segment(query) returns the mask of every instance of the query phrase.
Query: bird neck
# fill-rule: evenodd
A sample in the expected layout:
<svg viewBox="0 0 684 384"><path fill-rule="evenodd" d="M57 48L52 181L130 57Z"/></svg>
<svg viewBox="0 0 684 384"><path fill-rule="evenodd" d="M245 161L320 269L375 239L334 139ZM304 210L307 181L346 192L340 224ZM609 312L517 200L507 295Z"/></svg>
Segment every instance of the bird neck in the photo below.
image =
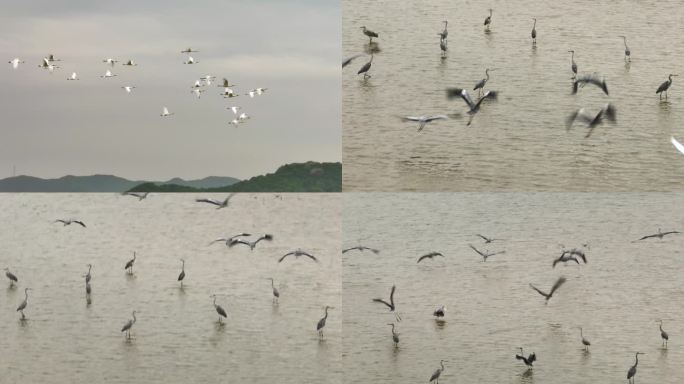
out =
<svg viewBox="0 0 684 384"><path fill-rule="evenodd" d="M444 369L443 361L440 361L441 370L442 372L445 368Z"/></svg>
<svg viewBox="0 0 684 384"><path fill-rule="evenodd" d="M325 310L325 314L324 319L327 319L328 315L328 307L326 307Z"/></svg>
<svg viewBox="0 0 684 384"><path fill-rule="evenodd" d="M533 26L533 30L536 26L536 22L537 22L535 18Z"/></svg>
<svg viewBox="0 0 684 384"><path fill-rule="evenodd" d="M213 304L216 308L216 297L214 297L213 300Z"/></svg>
<svg viewBox="0 0 684 384"><path fill-rule="evenodd" d="M636 353L635 356L635 362L634 366L635 368L638 364L638 353Z"/></svg>
<svg viewBox="0 0 684 384"><path fill-rule="evenodd" d="M134 324L137 320L135 315L135 311L132 315L133 319Z"/></svg>

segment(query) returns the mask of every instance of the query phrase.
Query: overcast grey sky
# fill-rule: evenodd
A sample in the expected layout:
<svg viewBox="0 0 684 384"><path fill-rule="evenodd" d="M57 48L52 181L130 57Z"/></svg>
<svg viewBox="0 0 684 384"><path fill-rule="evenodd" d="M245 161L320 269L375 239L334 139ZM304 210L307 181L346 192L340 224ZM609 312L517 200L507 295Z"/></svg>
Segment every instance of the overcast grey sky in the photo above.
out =
<svg viewBox="0 0 684 384"><path fill-rule="evenodd" d="M284 163L306 161L341 161L340 2L335 0L283 1L250 0L182 1L45 1L3 2L0 18L0 50L4 65L0 70L0 177L9 177L15 164L17 173L49 178L66 175L113 174L131 179L161 180L173 177L198 178L213 175L243 178L272 171ZM247 95L227 100L218 94L223 90L212 84L198 101L190 92L194 81L205 74L229 78L238 94L257 87L269 88L265 95L251 99ZM138 67L115 66L111 71L119 76L108 79L99 78L109 67L101 61L109 57L124 61L133 58ZM239 105L253 118L237 128L227 124L233 117L228 105ZM62 60L53 74L38 68L43 57L51 53ZM183 65L186 55L179 52L188 46L201 52L192 54L199 64ZM8 61L17 57L27 62L14 71ZM159 116L164 105L176 114L168 119ZM137 87L130 96L121 87L129 84ZM74 71L78 73L80 81L65 80Z"/></svg>

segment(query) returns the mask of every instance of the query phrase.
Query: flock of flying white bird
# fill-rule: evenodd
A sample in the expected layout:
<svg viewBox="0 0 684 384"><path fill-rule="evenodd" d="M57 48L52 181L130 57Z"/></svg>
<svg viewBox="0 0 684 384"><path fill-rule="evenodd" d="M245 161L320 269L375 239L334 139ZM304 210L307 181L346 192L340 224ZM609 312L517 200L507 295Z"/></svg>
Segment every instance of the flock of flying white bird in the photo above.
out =
<svg viewBox="0 0 684 384"><path fill-rule="evenodd" d="M565 263L587 264L587 254L590 248L589 243L569 249L562 245L559 257L554 257L551 265L554 270L559 263ZM567 277L559 276L547 293L530 283L530 288L542 296L547 304L561 286L567 282ZM394 316L397 322L401 322L401 318L398 312L394 297L397 285L392 285L388 301L381 298L373 298L372 302L380 303L387 307ZM516 354L515 358L527 366L528 371L532 369L537 356L534 352L525 356L523 348L519 347L520 353ZM646 235L632 242L637 242L652 239L662 239L666 236L680 234L679 231L663 231L659 228L657 233ZM487 250L482 250L472 244L468 244L470 249L482 257L482 262L486 262L488 258L496 255L505 254L505 250L491 252ZM343 249L342 254L352 251L369 251L379 255L380 250L362 245L352 247ZM441 305L432 312L435 320L441 323L446 315L447 309L445 305ZM632 383L637 372L638 358L643 352L636 352L635 359L635 364L628 369L627 379ZM434 251L421 255L417 260L417 264L427 260L432 260L436 257L446 257L443 253ZM663 330L663 321L658 319L660 334L662 341L662 348L666 349L670 334ZM400 340L395 323L388 323L391 327L391 335L394 346L398 350ZM437 383L444 369L444 363L448 360L440 360L440 367L431 376L429 381ZM584 336L582 327L577 327L580 332L580 341L584 348L585 353L589 353L590 341ZM495 242L499 243L504 240L477 234L485 246Z"/></svg>
<svg viewBox="0 0 684 384"><path fill-rule="evenodd" d="M485 71L485 77L475 84L472 91L478 91L478 99L474 101L466 87L454 87L445 89L448 99L461 98L466 104L469 117L467 125L471 124L474 117L480 110L482 103L486 100L497 101L499 92L493 90L484 92L484 88L490 79L489 72L496 70L488 68ZM566 128L568 132L575 122L582 122L588 129L585 138L589 137L596 127L607 121L616 124L616 109L613 104L608 103L596 113L590 113L584 108L575 111L566 118ZM363 74L363 80L366 81L371 77L370 72L372 66L374 54L380 52L378 43L372 40L379 38L379 34L362 25L361 29L363 34L370 39L365 47L366 53L354 55L343 60L342 69L348 65L357 58L370 54L370 60L358 70L357 75ZM572 94L576 94L578 90L588 84L596 86L607 95L609 94L605 78L595 72L582 75L578 75L578 68L574 58L575 50L568 50L571 54L572 88ZM435 121L461 117L460 113L425 116L407 116L400 118L405 122L417 122L419 133L428 124ZM442 60L446 58L448 47L447 41L448 33L448 21L444 20L444 30L436 34L440 37L439 44L442 55ZM668 79L657 88L655 93L662 99L663 93L667 97L667 93L672 84L673 78L678 74L669 74ZM628 46L626 36L620 34L624 44L624 59L627 64L631 61L631 51ZM485 33L490 33L491 29L493 10L489 9L489 14L483 22ZM536 47L537 30L536 29L537 19L533 18L533 26L530 34L532 45ZM684 154L684 145L671 136L671 142L677 150Z"/></svg>
<svg viewBox="0 0 684 384"><path fill-rule="evenodd" d="M272 241L275 237L271 234L261 234L251 241L253 234L244 232L212 240L209 244L224 243L228 249L242 245L253 251L258 244L263 241ZM319 259L311 253L300 249L296 249L282 255L276 260L279 264L287 258L296 259L303 257L317 263ZM206 198L198 198L194 202L207 204L214 206L218 210L229 207L230 200L237 194L231 193L223 200L218 200ZM92 264L87 264L88 270L84 277L85 281L86 305L91 305L92 288L90 283L92 278ZM223 319L228 317L228 313L225 308L216 303L217 295L212 293L213 305L215 310L218 315L217 326L225 326ZM24 290L25 298L15 310L21 314L20 322L24 322L28 320L24 312L28 307L28 292L33 289L27 286ZM335 308L331 306L324 306L324 315L316 324L316 330L320 339L324 337L323 331L328 317L328 310ZM126 322L121 329L125 334L127 340L131 340L131 331L137 320L136 315L139 311L133 310L131 319ZM9 267L4 268L5 274L10 284L10 289L16 289L19 279L16 274L10 271ZM54 223L61 223L64 227L77 224L86 229L87 225L82 220L71 219L56 219ZM133 275L133 268L137 258L137 253L133 251L133 257L124 264L124 270L129 275ZM280 293L276 286L273 278L269 277L271 284L273 305L278 305ZM180 273L177 278L182 290L183 282L186 278L185 265L185 259L179 259L182 263ZM140 201L145 200L150 193L125 192L124 195L135 197Z"/></svg>
<svg viewBox="0 0 684 384"><path fill-rule="evenodd" d="M191 93L199 99L211 84L215 82L216 76L208 75L204 75L195 80L191 88ZM241 124L246 122L251 116L244 112L241 112L242 107L237 105L231 105L226 108L233 112L234 118L228 123L236 127ZM223 78L223 81L216 85L224 90L218 94L227 99L230 99L241 96L232 89L237 85L230 83L229 79ZM62 66L55 64L63 60L55 58L53 54L49 54L48 56L44 57L38 67L51 73ZM107 58L101 61L112 68L106 69L103 75L99 76L103 79L109 79L119 76L112 72L116 63L121 61L111 58ZM192 65L200 63L191 54L199 51L187 48L179 52L187 54L187 57L183 64ZM253 98L264 94L268 88L259 87L250 90L243 95ZM12 65L14 70L18 69L25 61L19 58L15 58L7 62ZM167 106L163 106L160 117L169 117L174 115ZM131 94L136 87L135 85L126 84L120 87L127 93ZM135 61L128 59L120 65L130 67L139 66ZM75 81L80 80L77 72L73 72L66 79L70 81Z"/></svg>

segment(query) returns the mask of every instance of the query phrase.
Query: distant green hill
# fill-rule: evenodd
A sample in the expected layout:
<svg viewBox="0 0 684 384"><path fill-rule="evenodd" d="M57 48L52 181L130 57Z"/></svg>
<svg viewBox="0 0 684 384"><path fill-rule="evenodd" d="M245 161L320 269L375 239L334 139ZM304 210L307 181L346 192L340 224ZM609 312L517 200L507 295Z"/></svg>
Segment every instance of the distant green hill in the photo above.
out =
<svg viewBox="0 0 684 384"><path fill-rule="evenodd" d="M129 192L341 192L342 168L341 163L329 163L308 162L304 163L295 163L284 165L277 169L275 173L271 173L250 178L227 186L215 188L200 188L171 184L143 183L132 188Z"/></svg>
<svg viewBox="0 0 684 384"><path fill-rule="evenodd" d="M145 181L134 181L111 175L74 176L70 175L54 179L45 179L29 176L21 175L0 180L0 192L123 192L143 183L148 183ZM152 182L153 185L162 184L170 184L194 188L214 188L232 185L240 180L232 177L221 177L211 176L197 180L185 180L178 178L174 178L164 182Z"/></svg>

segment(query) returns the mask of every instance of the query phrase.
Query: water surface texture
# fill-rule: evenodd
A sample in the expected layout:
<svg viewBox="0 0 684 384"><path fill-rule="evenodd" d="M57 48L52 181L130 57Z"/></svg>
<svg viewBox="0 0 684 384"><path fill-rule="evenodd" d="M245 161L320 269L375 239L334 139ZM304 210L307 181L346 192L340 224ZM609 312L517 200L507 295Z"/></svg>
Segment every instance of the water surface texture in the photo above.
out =
<svg viewBox="0 0 684 384"><path fill-rule="evenodd" d="M363 191L678 191L684 174L684 157L670 143L670 136L684 139L684 77L675 77L666 103L654 93L670 73L682 73L684 35L677 33L684 11L679 1L566 1L540 2L524 0L487 2L439 0L423 1L343 0L343 57L369 51L368 40L359 27L365 26L379 34L369 80L356 74L369 57L358 58L343 70L343 132L344 190ZM495 68L485 89L500 91L498 102L486 102L468 127L465 103L460 99L446 100L445 87L471 88L485 76L485 68ZM595 114L609 101L617 107L617 124L599 125L590 138L583 138L588 130L578 123L567 133L564 120L572 112L583 107ZM597 72L606 78L610 96L590 85L571 96L570 50L574 50L580 74ZM463 117L429 124L422 132L417 132L418 123L404 123L398 117L460 113ZM448 55L442 60L437 33L443 30L443 20L449 20ZM632 58L631 63L625 63L623 40L617 35L626 35ZM490 7L494 9L490 33L485 33L483 22ZM537 18L537 45L533 47L530 35L533 19Z"/></svg>
<svg viewBox="0 0 684 384"><path fill-rule="evenodd" d="M262 383L341 382L340 242L341 238L341 199L336 194L237 194L227 208L219 210L193 200L199 197L223 199L226 195L152 194L145 200L113 194L1 194L0 207L4 217L0 224L0 267L9 267L19 278L19 286L11 290L3 270L0 282L1 383L30 382L52 383L83 382L139 383L236 382ZM229 249L223 244L208 245L210 240L243 232L272 233L273 242L260 242L253 251L240 245ZM278 257L299 247L319 257L319 264L310 260L289 258L278 264ZM326 305L337 307L330 311L323 340L319 341L316 325ZM92 263L92 304L86 304L84 278L88 263ZM211 294L218 294L217 302L229 313L224 326L217 326L218 317L212 304ZM120 331L135 310L139 311L130 342ZM25 322L15 310L24 297L24 287L31 287ZM83 219L88 228L52 223L57 218ZM281 295L279 305L273 306L270 277L274 278ZM124 266L135 250L137 255L132 277L124 273ZM184 288L176 281L181 269L180 257L186 259Z"/></svg>
<svg viewBox="0 0 684 384"><path fill-rule="evenodd" d="M344 352L343 357L346 383L426 383L442 358L448 361L440 383L624 383L637 351L645 353L639 359L637 383L680 383L684 377L682 338L684 334L684 287L681 283L684 271L683 234L637 242L633 241L658 230L682 230L682 194L429 194L345 194L344 232L346 248L360 244L380 249L379 255L368 252L346 252L343 259ZM568 248L579 247L588 242L587 263L551 266L553 258L559 256L561 244ZM528 287L530 282L546 292L560 275L568 279L545 306L543 297ZM370 301L377 297L387 300L391 286L396 283L395 304L403 321L397 322L386 306ZM514 356L522 346L527 354L535 352L538 358L530 372ZM482 250L507 252L484 261L467 246L471 244ZM663 349L657 322L661 318L670 337L669 349ZM448 307L444 321L436 321L431 313L442 304ZM389 323L397 324L400 340L398 349L393 346ZM445 255L417 263L418 256L433 250ZM589 352L584 352L578 327L583 327L585 337L592 343ZM476 233L499 239L486 246Z"/></svg>

